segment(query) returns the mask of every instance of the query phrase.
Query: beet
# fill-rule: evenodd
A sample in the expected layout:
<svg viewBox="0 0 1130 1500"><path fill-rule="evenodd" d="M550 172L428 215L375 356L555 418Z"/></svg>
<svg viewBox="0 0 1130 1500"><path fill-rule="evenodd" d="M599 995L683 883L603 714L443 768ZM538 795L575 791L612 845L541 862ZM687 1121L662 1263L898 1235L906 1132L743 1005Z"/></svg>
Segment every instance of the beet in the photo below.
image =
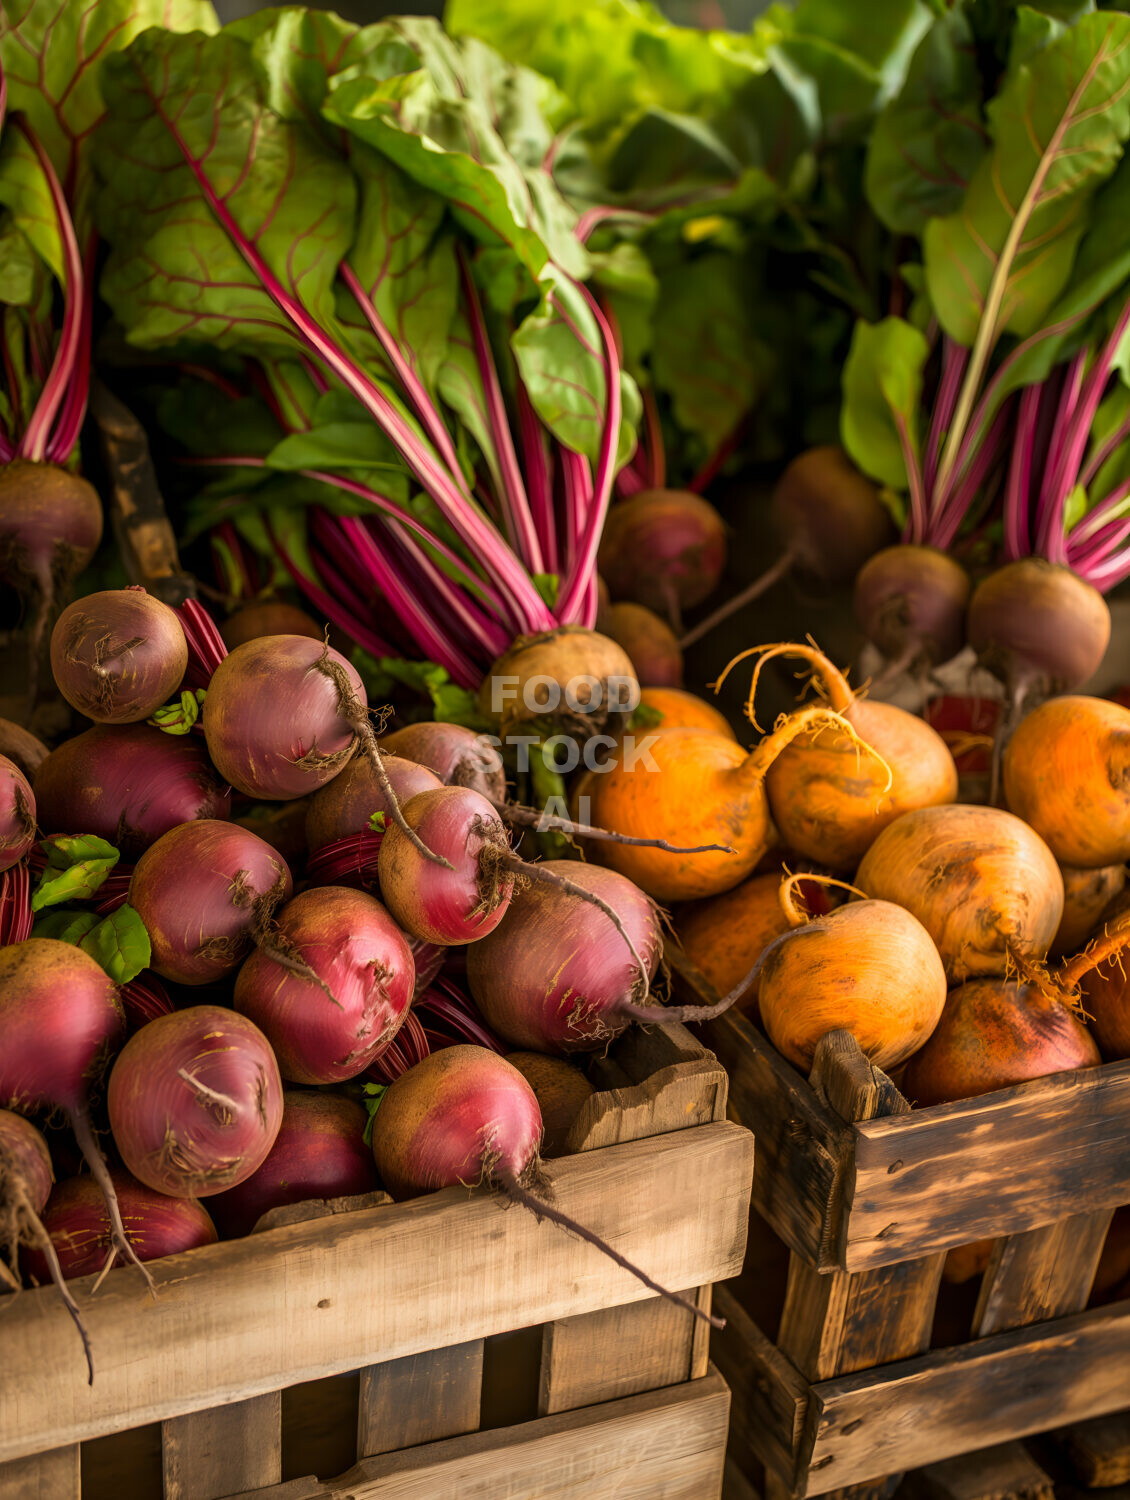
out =
<svg viewBox="0 0 1130 1500"><path fill-rule="evenodd" d="M414 993L415 969L409 945L382 904L365 893L340 887L310 889L286 904L278 913L266 942L244 962L235 984L235 1008L259 1025L274 1049L282 1075L290 1082L329 1085L361 1074L392 1040L407 1014Z"/></svg>
<svg viewBox="0 0 1130 1500"><path fill-rule="evenodd" d="M288 1090L284 1093L282 1122L278 1136L263 1164L238 1186L209 1199L209 1208L226 1239L250 1234L261 1216L274 1207L311 1200L354 1196L374 1191L380 1187L371 1149L363 1138L367 1122L366 1110L351 1100L332 1094Z"/></svg>
<svg viewBox="0 0 1130 1500"><path fill-rule="evenodd" d="M264 938L275 910L294 890L290 872L280 855L263 840L236 825L212 820L200 820L180 825L162 836L138 861L130 883L129 900L148 930L152 947L151 967L163 978L185 985L207 984L234 972L252 945Z"/></svg>
<svg viewBox="0 0 1130 1500"><path fill-rule="evenodd" d="M373 833L378 840L381 834L373 830L370 820L373 813L391 814L391 806L370 760L364 756L354 756L342 772L310 799L305 816L305 835L308 849L317 851L350 835ZM383 756L386 775L398 802L402 804L421 791L432 789L442 785L440 777L422 766L397 754Z"/></svg>
<svg viewBox="0 0 1130 1500"><path fill-rule="evenodd" d="M474 998L487 1024L515 1047L549 1053L590 1050L603 1045L627 1028L632 1018L622 1005L638 998L640 975L632 954L603 911L574 894L536 879L518 887L495 930L467 950L468 981ZM610 869L564 861L550 861L532 868L531 874L557 873L599 897L616 911L651 979L659 961L661 938L658 909L630 880Z"/></svg>
<svg viewBox="0 0 1130 1500"><path fill-rule="evenodd" d="M39 661L46 629L57 602L66 595L76 577L93 557L102 536L102 509L96 490L79 476L54 465L17 459L0 468L0 577L26 601L31 613L29 652L31 693L34 699Z"/></svg>
<svg viewBox="0 0 1130 1500"><path fill-rule="evenodd" d="M383 737L380 743L383 750L424 767L436 775L443 784L470 787L494 803L502 803L506 797L506 775L498 750L489 738L463 726L449 723L425 721L408 726Z"/></svg>
<svg viewBox="0 0 1130 1500"><path fill-rule="evenodd" d="M197 736L171 736L150 725L139 724L126 726L97 726L63 743L48 756L36 774L35 785L39 824L45 833L91 833L110 841L127 859L139 855L169 830L195 819L226 819L231 803L226 787L212 768Z"/></svg>
<svg viewBox="0 0 1130 1500"><path fill-rule="evenodd" d="M4 755L0 755L0 872L7 871L29 853L36 841L36 801L26 777L14 763Z"/></svg>
<svg viewBox="0 0 1130 1500"><path fill-rule="evenodd" d="M600 570L614 600L627 600L646 607L667 619L676 631L681 629L681 612L704 601L717 586L726 562L726 531L720 515L703 497L688 491L646 490L614 505L608 512L598 554Z"/></svg>
<svg viewBox="0 0 1130 1500"><path fill-rule="evenodd" d="M179 690L188 662L188 645L175 611L137 587L91 594L66 607L59 617L51 637L51 666L57 687L70 705L99 724L125 724L147 719Z"/></svg>
<svg viewBox="0 0 1130 1500"><path fill-rule="evenodd" d="M128 1238L139 1261L147 1262L216 1242L217 1232L209 1214L195 1198L175 1198L149 1189L119 1169L111 1172ZM42 1217L45 1228L55 1247L65 1279L99 1273L117 1253L112 1241L111 1226L100 1190L91 1178L81 1177L65 1180L54 1189ZM45 1256L33 1249L25 1255L30 1273L42 1282L48 1272Z"/></svg>
<svg viewBox="0 0 1130 1500"><path fill-rule="evenodd" d="M277 1064L267 1039L251 1020L215 1006L201 1005L159 1017L138 1031L124 1047L111 1072L107 1100L114 1139L125 1165L136 1178L155 1191L183 1198L210 1196L242 1183L261 1166L279 1133L284 1097Z"/></svg>

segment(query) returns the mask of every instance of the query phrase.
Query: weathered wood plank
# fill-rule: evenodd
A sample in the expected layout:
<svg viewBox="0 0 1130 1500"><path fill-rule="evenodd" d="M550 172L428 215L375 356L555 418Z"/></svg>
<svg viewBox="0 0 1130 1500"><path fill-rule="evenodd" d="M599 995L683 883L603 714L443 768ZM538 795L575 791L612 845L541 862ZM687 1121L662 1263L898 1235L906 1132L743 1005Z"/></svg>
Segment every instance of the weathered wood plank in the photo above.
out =
<svg viewBox="0 0 1130 1500"><path fill-rule="evenodd" d="M0 1500L80 1500L81 1489L80 1466L80 1450L78 1445L71 1445L51 1451L0 1464Z"/></svg>
<svg viewBox="0 0 1130 1500"><path fill-rule="evenodd" d="M340 1215L199 1249L152 1264L160 1296L151 1300L135 1272L114 1270L93 1300L88 1280L74 1283L94 1349L99 1374L92 1388L77 1379L74 1328L53 1287L25 1292L6 1311L0 1334L0 1461L364 1366L378 1350L388 1360L649 1296L645 1287L598 1251L519 1210L508 1210L492 1195L450 1189L409 1203ZM739 1127L725 1121L546 1163L554 1200L669 1287L684 1290L732 1276L741 1268L747 1230L754 1139Z"/></svg>
<svg viewBox="0 0 1130 1500"><path fill-rule="evenodd" d="M276 1485L282 1480L281 1427L282 1396L280 1390L245 1401L233 1402L162 1422L162 1459L164 1500L222 1500L236 1491Z"/></svg>
<svg viewBox="0 0 1130 1500"><path fill-rule="evenodd" d="M1021 1443L1016 1441L942 1460L914 1471L905 1477L901 1493L902 1500L1054 1500L1054 1488L1052 1480Z"/></svg>
<svg viewBox="0 0 1130 1500"><path fill-rule="evenodd" d="M706 1327L690 1313L659 1297L547 1324L543 1334L538 1413L542 1417L681 1383L690 1379L695 1326Z"/></svg>
<svg viewBox="0 0 1130 1500"><path fill-rule="evenodd" d="M986 1337L969 1344L814 1385L812 1389L807 1430L812 1439L802 1495L818 1495L849 1484L908 1469L1124 1407L1130 1363L1130 1302L1122 1302L1049 1322Z"/></svg>
<svg viewBox="0 0 1130 1500"><path fill-rule="evenodd" d="M1068 1425L1048 1435L1050 1443L1070 1467L1079 1482L1089 1488L1109 1488L1130 1484L1130 1409Z"/></svg>
<svg viewBox="0 0 1130 1500"><path fill-rule="evenodd" d="M474 1432L480 1425L484 1341L480 1339L441 1349L431 1350L369 1367L362 1371L358 1409L357 1458L361 1458Z"/></svg>
<svg viewBox="0 0 1130 1500"><path fill-rule="evenodd" d="M1130 1112L1130 1061L1056 1075L979 1098L913 1112L904 1118L859 1124L855 1132L854 1168L839 1243L839 1260L847 1269L867 1269L969 1242L1036 1228L1071 1215L1114 1207L1125 1201L1130 1171L1130 1134L1124 1127Z"/></svg>
<svg viewBox="0 0 1130 1500"><path fill-rule="evenodd" d="M1111 1208L1090 1213L1074 1215L1051 1225L1004 1237L996 1243L983 1278L973 1320L974 1338L1082 1311L1087 1302L1113 1213Z"/></svg>
<svg viewBox="0 0 1130 1500"><path fill-rule="evenodd" d="M644 1083L621 1089L605 1090L586 1099L571 1127L566 1144L569 1153L588 1151L724 1119L728 1085L725 1069L714 1058L706 1057L662 1068Z"/></svg>
<svg viewBox="0 0 1130 1500"><path fill-rule="evenodd" d="M798 1256L792 1256L778 1345L784 1356L812 1382L884 1364L919 1353L928 1348L944 1257L940 1254L860 1274L835 1271L821 1275Z"/></svg>
<svg viewBox="0 0 1130 1500"><path fill-rule="evenodd" d="M844 1184L853 1142L851 1130L819 1100L805 1079L788 1065L745 1018L730 1012L703 1027L703 1033L729 1075L731 1109L742 1124L753 1131L758 1142L752 1205L789 1247L823 1270L836 1266Z"/></svg>
<svg viewBox="0 0 1130 1500"><path fill-rule="evenodd" d="M719 1500L723 1472L726 1429L730 1395L717 1372L685 1385L540 1419L513 1428L484 1432L364 1461L346 1475L307 1493L330 1500L608 1500L613 1493L617 1500ZM241 1500L294 1500L283 1492L265 1490Z"/></svg>
<svg viewBox="0 0 1130 1500"><path fill-rule="evenodd" d="M713 1334L712 1351L716 1364L732 1392L731 1435L736 1437L735 1448L752 1453L788 1487L792 1484L802 1434L809 1385L763 1333L725 1286L715 1288L714 1308L726 1321L726 1328Z"/></svg>

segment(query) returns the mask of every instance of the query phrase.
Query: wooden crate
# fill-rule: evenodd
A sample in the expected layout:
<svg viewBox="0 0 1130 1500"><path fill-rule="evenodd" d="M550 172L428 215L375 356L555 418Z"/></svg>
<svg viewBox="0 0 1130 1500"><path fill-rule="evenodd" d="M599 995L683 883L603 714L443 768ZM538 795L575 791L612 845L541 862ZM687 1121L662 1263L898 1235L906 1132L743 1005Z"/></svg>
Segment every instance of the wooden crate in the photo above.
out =
<svg viewBox="0 0 1130 1500"><path fill-rule="evenodd" d="M116 1270L92 1296L90 1279L74 1283L94 1348L97 1376L86 1386L74 1329L53 1287L10 1298L0 1318L0 1500L211 1500L248 1493L265 1500L320 1496L596 1497L611 1494L607 1471L616 1470L617 1495L706 1500L720 1492L729 1393L708 1367L706 1324L649 1292L599 1252L488 1193L451 1189L406 1203L311 1205L270 1214L255 1235L153 1262L158 1297L149 1298L136 1272ZM569 1155L546 1164L555 1200L674 1290L696 1290L699 1306L709 1306L711 1283L736 1274L744 1255L753 1162L751 1134L726 1119L727 1078L715 1058L680 1027L631 1030L595 1068L602 1091L590 1099L574 1127ZM348 1403L342 1480L312 1480L295 1428L324 1453L330 1405Z"/></svg>
<svg viewBox="0 0 1130 1500"><path fill-rule="evenodd" d="M716 1294L716 1308L729 1322L714 1341L713 1358L733 1391L731 1461L773 1496L811 1497L860 1485L882 1495L903 1472L1122 1408L1130 1401L1130 1300L1087 1310L1094 1272L1114 1208L1130 1200L1130 1061L1054 1076L975 1099L913 1111L889 1078L869 1064L846 1032L824 1038L809 1080L793 1069L746 1018L732 1012L703 1030L730 1077L730 1113L757 1137L751 1242L773 1230L788 1264L775 1341L757 1325L748 1276ZM997 1243L959 1342L931 1347L946 1250L990 1237ZM682 963L683 991L709 996L709 987Z"/></svg>

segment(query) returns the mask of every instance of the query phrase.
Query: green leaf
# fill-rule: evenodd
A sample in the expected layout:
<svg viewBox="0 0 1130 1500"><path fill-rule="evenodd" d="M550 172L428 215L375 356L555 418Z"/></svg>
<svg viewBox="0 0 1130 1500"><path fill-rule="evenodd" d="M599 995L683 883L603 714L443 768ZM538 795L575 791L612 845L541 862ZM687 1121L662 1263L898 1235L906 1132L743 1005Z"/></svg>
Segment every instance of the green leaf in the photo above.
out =
<svg viewBox="0 0 1130 1500"><path fill-rule="evenodd" d="M453 43L430 17L403 17L392 23L421 59L422 66L394 77L380 76L366 58L332 78L324 115L386 156L424 188L446 199L456 220L474 238L487 245L507 245L535 281L550 257L576 276L586 273L586 257L572 230L576 219L541 164L553 140L553 131L542 113L548 98L546 79L508 64L474 38Z"/></svg>
<svg viewBox="0 0 1130 1500"><path fill-rule="evenodd" d="M986 150L987 134L981 119L982 88L972 33L964 11L955 7L934 23L916 49L903 87L877 119L868 146L865 177L867 198L884 224L895 233L921 235L928 219L955 211L959 207L968 183Z"/></svg>
<svg viewBox="0 0 1130 1500"><path fill-rule="evenodd" d="M199 717L206 694L206 689L182 690L178 699L156 710L147 722L162 731L177 736L188 734Z"/></svg>
<svg viewBox="0 0 1130 1500"><path fill-rule="evenodd" d="M60 910L49 910L35 919L32 936L38 938L48 938L78 946L83 937L101 921L95 911L64 909Z"/></svg>
<svg viewBox="0 0 1130 1500"><path fill-rule="evenodd" d="M543 745L538 744L529 746L529 766L533 800L537 807L544 809L552 802L559 808L567 806L564 777L552 765ZM545 858L561 858L569 852L570 842L568 835L553 831L540 831L535 835L539 846Z"/></svg>
<svg viewBox="0 0 1130 1500"><path fill-rule="evenodd" d="M387 814L383 811L377 811L369 815L368 825L371 830L378 833L382 833L386 830L387 822Z"/></svg>
<svg viewBox="0 0 1130 1500"><path fill-rule="evenodd" d="M1097 314L1109 300L1114 307L1121 308L1130 278L1130 157L1124 157L1115 173L1094 196L1090 214L1090 226L1080 245L1069 284L1046 317L1037 335L1010 361L997 395L1002 399L1009 392L1047 378L1054 366L1075 352L1091 337L1098 341L1093 325Z"/></svg>
<svg viewBox="0 0 1130 1500"><path fill-rule="evenodd" d="M920 452L919 422L923 371L930 350L926 339L918 329L898 318L888 318L877 324L857 323L843 373L842 440L852 459L864 472L894 490L905 491L909 483L898 425L901 420L913 452Z"/></svg>
<svg viewBox="0 0 1130 1500"><path fill-rule="evenodd" d="M56 835L41 841L40 847L47 856L47 863L31 899L31 907L34 912L66 901L88 899L95 894L119 859L119 851L106 841L93 835Z"/></svg>
<svg viewBox="0 0 1130 1500"><path fill-rule="evenodd" d="M901 84L912 55L931 21L930 7L918 0L874 0L866 6L845 4L840 0L800 0L790 15L777 5L771 12L785 33L779 50L817 86L824 138L831 141L858 136Z"/></svg>
<svg viewBox="0 0 1130 1500"><path fill-rule="evenodd" d="M1015 21L1009 43L1008 66L1009 71L1028 61L1059 37L1084 14L1093 13L1096 7L1093 0L1080 3L1076 0L1067 0L1059 5L1050 0L1045 0L1041 5L1017 5Z"/></svg>
<svg viewBox="0 0 1130 1500"><path fill-rule="evenodd" d="M79 945L100 964L107 974L118 984L127 983L148 966L151 958L151 947L149 935L139 914L127 903L114 910L83 936Z"/></svg>
<svg viewBox="0 0 1130 1500"><path fill-rule="evenodd" d="M355 140L350 149L350 161L360 186L360 210L358 231L348 259L377 313L395 339L408 366L431 392L445 355L458 297L458 268L452 236L440 232L445 214L444 200L422 188L379 153ZM353 308L350 321L355 324L362 316Z"/></svg>
<svg viewBox="0 0 1130 1500"><path fill-rule="evenodd" d="M560 585L560 579L559 574L539 573L533 575L532 581L536 590L543 600L551 610L556 606Z"/></svg>
<svg viewBox="0 0 1130 1500"><path fill-rule="evenodd" d="M924 241L928 291L942 326L958 342L971 346L979 336L985 354L1004 331L1023 336L1038 328L1067 283L1094 192L1116 169L1130 128L1130 16L1100 13L1083 17L1074 28L1009 77L988 111L994 146L975 173L959 211L927 224Z"/></svg>
<svg viewBox="0 0 1130 1500"><path fill-rule="evenodd" d="M681 259L660 275L659 313L655 325L650 367L656 387L668 397L677 426L701 439L706 456L727 439L767 386L775 366L775 357L758 336L748 268L741 260L721 252L709 252L686 262Z"/></svg>
<svg viewBox="0 0 1130 1500"><path fill-rule="evenodd" d="M599 329L588 304L577 287L550 268L543 279L541 303L522 322L511 338L511 346L532 405L551 432L566 446L595 462L599 453L607 408L607 385Z"/></svg>
<svg viewBox="0 0 1130 1500"><path fill-rule="evenodd" d="M387 1092L387 1085L381 1085L367 1082L362 1085L363 1103L369 1115L363 1132L363 1141L370 1147L372 1143L372 1133L376 1115Z"/></svg>
<svg viewBox="0 0 1130 1500"><path fill-rule="evenodd" d="M36 254L60 283L65 276L63 243L49 184L40 162L31 145L21 132L9 128L0 140L0 204L6 205Z"/></svg>
<svg viewBox="0 0 1130 1500"><path fill-rule="evenodd" d="M9 110L24 112L48 153L64 189L76 190L91 136L104 111L102 64L109 55L127 46L146 28L160 26L169 31L216 31L218 24L213 8L206 0L39 0L2 0L0 7L0 58L7 78Z"/></svg>
<svg viewBox="0 0 1130 1500"><path fill-rule="evenodd" d="M770 46L779 33L775 26L760 27L744 35L676 26L651 5L634 0L558 0L550 9L538 0L448 0L444 19L450 31L478 35L504 54L554 79L603 152L616 149L621 132L650 108L703 117L726 108L746 84L771 70Z"/></svg>
<svg viewBox="0 0 1130 1500"><path fill-rule="evenodd" d="M247 45L232 36L177 35L152 29L108 61L103 74L110 112L97 137L97 161L106 185L98 203L101 227L113 246L101 288L132 343L151 349L190 337L239 353L293 356L297 342L290 324L244 256L255 250L285 292L324 325L333 317L333 277L355 229L356 188L347 164L303 126L280 119L265 107ZM232 219L231 233L223 228L212 206L220 202Z"/></svg>
<svg viewBox="0 0 1130 1500"><path fill-rule="evenodd" d="M42 267L27 237L16 224L10 214L5 213L0 218L0 303L25 308L36 299Z"/></svg>

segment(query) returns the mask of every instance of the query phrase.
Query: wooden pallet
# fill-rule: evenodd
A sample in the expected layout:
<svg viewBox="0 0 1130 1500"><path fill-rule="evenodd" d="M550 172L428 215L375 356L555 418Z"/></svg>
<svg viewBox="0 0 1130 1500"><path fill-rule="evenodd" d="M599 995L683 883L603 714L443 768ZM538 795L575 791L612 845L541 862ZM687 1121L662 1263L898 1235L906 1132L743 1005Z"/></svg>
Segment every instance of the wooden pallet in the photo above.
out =
<svg viewBox="0 0 1130 1500"><path fill-rule="evenodd" d="M906 1471L1123 1408L1130 1399L1130 1301L1087 1310L1088 1295L1114 1207L1130 1199L1130 1062L1043 1079L972 1100L913 1111L889 1078L869 1064L846 1032L824 1038L809 1080L797 1073L744 1017L730 1013L703 1030L731 1077L731 1116L753 1130L759 1143L752 1199L759 1233L769 1226L788 1252L788 1274L775 1341L759 1327L740 1283L718 1292L715 1306L729 1321L714 1343L714 1360L733 1390L732 1458L749 1471L763 1468L767 1496L807 1497L863 1486L862 1494L881 1495ZM991 1236L996 1242L964 1342L930 1348L946 1250ZM682 989L709 996L709 987L682 964Z"/></svg>
<svg viewBox="0 0 1130 1500"><path fill-rule="evenodd" d="M93 1297L90 1279L74 1283L96 1354L96 1382L86 1387L73 1327L53 1287L12 1298L0 1320L0 1500L212 1500L249 1493L271 1500L314 1496L594 1496L605 1494L590 1472L590 1455L617 1455L619 1494L708 1500L720 1490L728 1396L720 1377L708 1375L706 1324L648 1292L596 1250L485 1193L451 1189L406 1203L316 1205L269 1216L257 1234L151 1263L159 1294L153 1301L131 1270L115 1270ZM596 1067L600 1086L573 1128L570 1154L546 1165L555 1200L666 1284L709 1306L711 1283L734 1275L743 1263L753 1162L753 1137L726 1119L727 1080L717 1060L680 1027L627 1034ZM324 1437L330 1421L318 1403L349 1403L343 1480L314 1480L292 1428L309 1428L308 1450ZM676 1476L668 1490L653 1483L660 1461Z"/></svg>

